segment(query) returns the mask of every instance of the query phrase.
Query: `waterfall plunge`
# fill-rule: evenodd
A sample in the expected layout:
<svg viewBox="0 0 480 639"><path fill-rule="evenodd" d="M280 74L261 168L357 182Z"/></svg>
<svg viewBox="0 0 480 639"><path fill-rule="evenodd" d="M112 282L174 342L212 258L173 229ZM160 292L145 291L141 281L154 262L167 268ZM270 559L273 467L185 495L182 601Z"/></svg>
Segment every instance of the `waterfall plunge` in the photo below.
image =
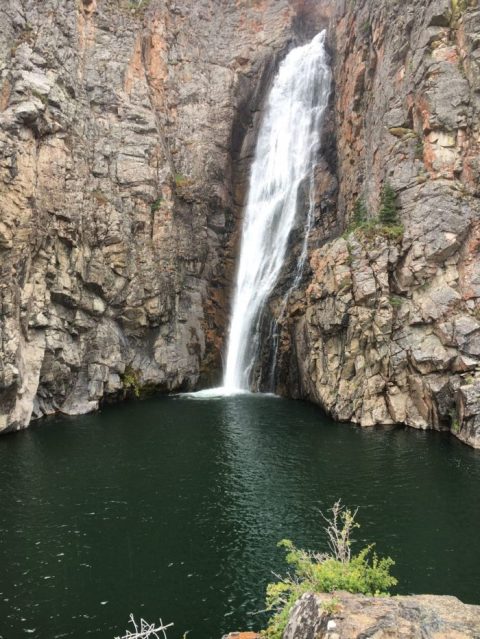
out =
<svg viewBox="0 0 480 639"><path fill-rule="evenodd" d="M319 147L322 121L329 98L331 75L324 46L325 36L324 30L308 44L292 50L282 62L270 92L263 121L260 127L250 179L250 187L243 226L240 256L229 336L228 350L223 392L227 394L249 389L250 375L258 354L259 346L259 327L262 311L278 279L286 254L288 240L296 219L300 185L309 184L310 206L305 215L306 235L293 283L298 286L307 251L307 241L313 214L314 170Z"/></svg>

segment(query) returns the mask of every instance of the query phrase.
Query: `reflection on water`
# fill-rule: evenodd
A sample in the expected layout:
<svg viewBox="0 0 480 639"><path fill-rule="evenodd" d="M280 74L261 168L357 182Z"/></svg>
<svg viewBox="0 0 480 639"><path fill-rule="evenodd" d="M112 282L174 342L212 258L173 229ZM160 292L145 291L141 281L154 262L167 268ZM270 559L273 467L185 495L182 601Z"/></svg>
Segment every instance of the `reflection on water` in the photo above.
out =
<svg viewBox="0 0 480 639"><path fill-rule="evenodd" d="M99 414L72 419L53 419L37 428L0 439L0 566L0 638L9 639L20 637L112 637L126 629L129 613L176 623L168 638L174 639L190 629L190 639L218 639L225 630L259 627L263 620L255 612L263 608L264 587L272 572L284 570L277 541L287 536L303 547L321 548L324 543L318 512L340 498L348 505L360 507L360 542L377 541L378 551L396 558L400 592L454 593L465 601L479 603L480 454L443 435L407 430L366 430L330 422L315 406L269 397L245 395L212 399L166 398L112 407Z"/></svg>

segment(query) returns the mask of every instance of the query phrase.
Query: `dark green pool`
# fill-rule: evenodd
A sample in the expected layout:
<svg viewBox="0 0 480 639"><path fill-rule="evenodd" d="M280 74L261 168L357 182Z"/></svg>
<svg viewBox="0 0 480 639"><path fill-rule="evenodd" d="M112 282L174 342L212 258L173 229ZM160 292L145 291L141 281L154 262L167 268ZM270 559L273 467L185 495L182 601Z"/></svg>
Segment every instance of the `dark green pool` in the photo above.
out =
<svg viewBox="0 0 480 639"><path fill-rule="evenodd" d="M189 631L189 639L219 639L225 630L257 628L264 620L254 613L262 608L265 583L284 566L276 542L286 536L309 548L321 548L323 540L318 509L330 506L339 497L350 506L359 506L359 544L376 540L378 551L396 558L395 574L400 581L399 592L453 593L467 602L480 603L480 454L444 435L399 429L367 430L332 423L314 406L275 398L247 396L214 400L167 398L116 406L87 417L50 420L33 429L0 438L0 638L112 638L126 630L129 613L176 624L168 636L175 639Z"/></svg>

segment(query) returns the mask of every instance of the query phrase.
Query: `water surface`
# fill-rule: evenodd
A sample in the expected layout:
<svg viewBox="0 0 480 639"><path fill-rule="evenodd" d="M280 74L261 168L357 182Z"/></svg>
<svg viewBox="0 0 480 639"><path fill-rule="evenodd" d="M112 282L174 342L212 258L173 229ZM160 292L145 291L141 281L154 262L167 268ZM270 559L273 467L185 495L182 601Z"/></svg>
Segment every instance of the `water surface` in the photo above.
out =
<svg viewBox="0 0 480 639"><path fill-rule="evenodd" d="M273 572L285 570L276 542L286 536L302 546L318 549L324 545L318 509L330 506L338 498L359 509L359 545L376 540L379 552L394 556L400 593L422 592L455 594L467 602L480 603L480 455L448 436L411 430L362 430L354 426L334 424L315 406L276 398L249 395L216 399L162 398L110 407L97 414L72 419L56 418L29 430L0 438L0 638L112 638L126 629L129 613L175 623L168 639L175 639L190 630L189 639L219 639L225 630L257 628L264 620L254 613L263 607L264 589Z"/></svg>

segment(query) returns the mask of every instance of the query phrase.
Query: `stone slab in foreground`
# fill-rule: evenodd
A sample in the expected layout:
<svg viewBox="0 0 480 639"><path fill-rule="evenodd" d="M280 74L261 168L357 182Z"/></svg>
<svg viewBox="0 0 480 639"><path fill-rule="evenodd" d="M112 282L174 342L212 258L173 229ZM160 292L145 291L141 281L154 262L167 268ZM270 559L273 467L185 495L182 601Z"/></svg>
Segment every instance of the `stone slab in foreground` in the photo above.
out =
<svg viewBox="0 0 480 639"><path fill-rule="evenodd" d="M464 604L455 597L430 595L387 597L369 597L340 592L332 595L307 593L294 605L283 639L480 639L480 606ZM335 611L331 613L336 601L338 605Z"/></svg>

